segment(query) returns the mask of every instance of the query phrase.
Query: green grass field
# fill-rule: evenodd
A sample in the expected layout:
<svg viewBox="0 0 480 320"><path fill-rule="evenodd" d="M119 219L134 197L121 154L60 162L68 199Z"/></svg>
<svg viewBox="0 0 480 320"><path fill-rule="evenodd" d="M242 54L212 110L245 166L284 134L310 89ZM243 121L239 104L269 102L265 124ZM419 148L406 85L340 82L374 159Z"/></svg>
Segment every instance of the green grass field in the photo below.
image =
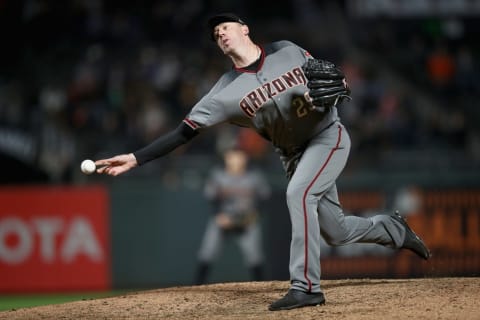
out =
<svg viewBox="0 0 480 320"><path fill-rule="evenodd" d="M102 298L119 295L127 291L109 291L107 292L87 292L83 293L45 294L30 294L0 295L0 311L16 309L44 305L57 304L75 301Z"/></svg>

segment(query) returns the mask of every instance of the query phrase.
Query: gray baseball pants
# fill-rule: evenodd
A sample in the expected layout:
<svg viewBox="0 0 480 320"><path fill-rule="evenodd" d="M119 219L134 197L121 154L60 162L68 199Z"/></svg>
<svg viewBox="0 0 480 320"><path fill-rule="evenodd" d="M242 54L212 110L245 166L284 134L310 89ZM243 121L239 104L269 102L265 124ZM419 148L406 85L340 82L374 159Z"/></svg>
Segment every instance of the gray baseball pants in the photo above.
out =
<svg viewBox="0 0 480 320"><path fill-rule="evenodd" d="M350 149L351 142L347 131L341 123L337 122L313 138L304 152L288 185L286 195L292 227L292 233L289 270L292 288L308 292L321 292L320 283L321 268L320 263L320 239L322 235L327 243L335 246L353 243L374 243L398 249L403 243L405 236L405 230L403 226L388 215L378 215L368 218L353 216L345 216L340 205L335 182L346 164Z"/></svg>

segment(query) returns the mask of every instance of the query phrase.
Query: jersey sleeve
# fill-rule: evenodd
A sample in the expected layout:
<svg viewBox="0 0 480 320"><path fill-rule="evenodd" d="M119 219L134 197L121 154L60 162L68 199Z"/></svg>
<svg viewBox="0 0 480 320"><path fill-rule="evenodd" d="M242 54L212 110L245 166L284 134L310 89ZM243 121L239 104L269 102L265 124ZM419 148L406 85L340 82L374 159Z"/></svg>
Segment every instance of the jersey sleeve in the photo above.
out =
<svg viewBox="0 0 480 320"><path fill-rule="evenodd" d="M207 94L199 101L194 106L184 120L185 123L195 130L200 130L208 128L227 121L229 117L228 110L216 98L221 90L232 80L229 80L229 73L223 75Z"/></svg>
<svg viewBox="0 0 480 320"><path fill-rule="evenodd" d="M216 125L226 121L227 117L224 111L215 101L215 100L209 97L204 97L193 107L185 118L183 122L195 130L200 130L215 126Z"/></svg>

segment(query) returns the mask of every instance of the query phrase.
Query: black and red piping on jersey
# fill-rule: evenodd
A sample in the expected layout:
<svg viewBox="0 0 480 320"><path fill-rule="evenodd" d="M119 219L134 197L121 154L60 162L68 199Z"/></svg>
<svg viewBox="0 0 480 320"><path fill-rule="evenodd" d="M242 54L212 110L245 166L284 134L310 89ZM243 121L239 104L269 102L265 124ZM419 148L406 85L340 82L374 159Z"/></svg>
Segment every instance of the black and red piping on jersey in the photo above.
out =
<svg viewBox="0 0 480 320"><path fill-rule="evenodd" d="M333 156L334 152L338 150L341 141L342 133L342 127L338 124L338 137L337 142L334 148L332 148L327 158L313 179L307 187L304 193L302 200L304 219L304 245L305 249L304 272L304 276L308 284L308 292L311 292L312 286L311 281L308 276L308 224L306 204L306 199L310 189L314 184L329 162Z"/></svg>
<svg viewBox="0 0 480 320"><path fill-rule="evenodd" d="M198 129L199 127L199 125L193 121L187 118L186 117L183 121L183 122L194 130Z"/></svg>
<svg viewBox="0 0 480 320"><path fill-rule="evenodd" d="M234 66L233 68L238 72L247 73L256 73L262 68L265 58L265 51L263 47L259 45L260 51L261 49L260 60L257 64L258 59L253 63L250 65L246 67L240 68ZM251 67L254 66L254 68Z"/></svg>

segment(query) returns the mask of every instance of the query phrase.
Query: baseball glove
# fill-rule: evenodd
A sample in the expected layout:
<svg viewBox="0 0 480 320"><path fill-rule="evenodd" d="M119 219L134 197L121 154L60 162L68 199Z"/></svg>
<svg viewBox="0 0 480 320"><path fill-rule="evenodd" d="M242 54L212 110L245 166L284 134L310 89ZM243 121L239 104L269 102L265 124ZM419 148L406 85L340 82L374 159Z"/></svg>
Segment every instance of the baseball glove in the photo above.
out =
<svg viewBox="0 0 480 320"><path fill-rule="evenodd" d="M312 104L317 107L329 107L334 106L346 98L350 100L350 90L346 82L344 73L332 63L326 60L314 59L309 59L302 67L305 75L308 80L307 87L310 89L308 93L311 99Z"/></svg>

